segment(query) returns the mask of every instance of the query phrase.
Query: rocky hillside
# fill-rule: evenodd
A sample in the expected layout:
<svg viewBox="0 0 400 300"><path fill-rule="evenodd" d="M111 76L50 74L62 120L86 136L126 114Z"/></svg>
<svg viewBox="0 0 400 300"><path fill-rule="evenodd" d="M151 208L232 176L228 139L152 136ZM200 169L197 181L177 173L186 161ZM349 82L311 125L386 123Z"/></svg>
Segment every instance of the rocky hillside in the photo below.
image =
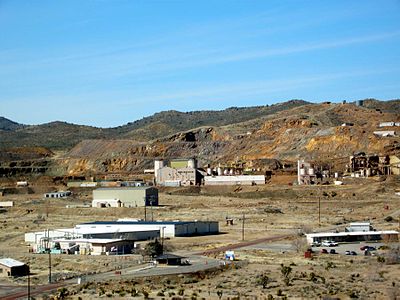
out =
<svg viewBox="0 0 400 300"><path fill-rule="evenodd" d="M161 112L134 122L121 126L113 128L99 128L88 126L77 125L64 122L53 122L40 125L28 126L19 124L6 119L0 119L0 149L15 147L34 147L39 146L46 147L52 150L65 150L71 148L81 141L87 139L131 139L137 141L147 141L158 138L178 132L183 131L202 126L219 126L238 123L258 118L262 116L269 115L292 108L307 104L309 103L301 100L294 100L283 103L269 106L246 107L242 108L233 107L220 111L197 111L184 113L176 111L171 111Z"/></svg>
<svg viewBox="0 0 400 300"><path fill-rule="evenodd" d="M301 158L325 163L334 162L347 163L349 155L355 152L377 153L384 154L400 152L400 137L377 137L373 132L379 130L378 123L386 121L400 121L400 100L386 101L366 100L362 107L351 104L337 104L333 103L311 104L300 101L292 101L282 104L252 108L232 108L217 112L196 112L190 113L168 112L157 114L151 117L153 122L143 120L117 128L105 129L83 126L79 128L80 134L78 138L74 131L77 125L63 123L47 124L40 128L32 126L12 131L15 133L35 136L37 141L56 142L55 138L65 142L59 146L66 148L69 143L75 143L75 146L50 164L57 174L79 175L105 173L142 173L143 169L152 167L154 158L197 157L201 166L208 163L217 164L227 164L240 163L246 166L267 169L275 169L281 167L283 163L290 164ZM384 129L400 132L400 127ZM147 141L139 140L138 135L144 136ZM58 128L57 135L51 129Z"/></svg>
<svg viewBox="0 0 400 300"><path fill-rule="evenodd" d="M153 158L197 157L201 165L209 163L221 164L243 163L247 166L272 169L279 166L275 159L284 162L293 162L300 158L323 162L342 162L347 163L349 155L355 152L359 152L387 154L389 150L393 152L400 151L400 139L396 137L378 137L372 133L378 129L378 123L385 121L400 121L400 113L396 110L360 107L350 104L334 104L327 103L318 105L312 104L299 106L284 110L270 115L266 115L244 122L222 126L205 126L177 133L146 143L140 143L130 140L88 140L80 143L68 152L68 159L64 161L64 166L69 174L79 174L87 172L139 172L152 166ZM341 126L347 122L350 126ZM395 130L400 128L391 128Z"/></svg>

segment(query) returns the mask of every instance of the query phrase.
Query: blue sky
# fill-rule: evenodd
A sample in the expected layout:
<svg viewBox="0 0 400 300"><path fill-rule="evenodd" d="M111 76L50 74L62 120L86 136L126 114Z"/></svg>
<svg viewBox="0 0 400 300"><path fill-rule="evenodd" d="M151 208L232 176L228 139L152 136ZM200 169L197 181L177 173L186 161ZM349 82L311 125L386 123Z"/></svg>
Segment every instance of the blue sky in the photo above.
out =
<svg viewBox="0 0 400 300"><path fill-rule="evenodd" d="M0 115L24 124L39 124L56 120L105 127L121 125L164 110L188 111L209 109L218 110L233 106L249 106L271 104L293 99L302 99L315 102L364 99L370 97L384 100L400 98L400 0L370 1L366 0L306 1L263 0L163 1L138 0L44 1L0 0Z"/></svg>

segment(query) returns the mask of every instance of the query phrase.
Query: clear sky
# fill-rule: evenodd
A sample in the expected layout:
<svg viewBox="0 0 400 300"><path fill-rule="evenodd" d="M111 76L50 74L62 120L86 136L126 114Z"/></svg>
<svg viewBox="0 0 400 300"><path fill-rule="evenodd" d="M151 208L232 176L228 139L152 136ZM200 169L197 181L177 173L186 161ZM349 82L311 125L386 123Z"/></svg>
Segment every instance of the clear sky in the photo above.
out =
<svg viewBox="0 0 400 300"><path fill-rule="evenodd" d="M400 97L400 0L394 0L334 0L301 1L267 0L196 0L175 1L127 0L68 0L46 1L0 0L0 115L21 123L36 124L57 120L104 127L121 125L164 110L188 111L209 109L218 110L233 106L249 106L271 104L293 99L302 99L315 102L375 98L386 100Z"/></svg>

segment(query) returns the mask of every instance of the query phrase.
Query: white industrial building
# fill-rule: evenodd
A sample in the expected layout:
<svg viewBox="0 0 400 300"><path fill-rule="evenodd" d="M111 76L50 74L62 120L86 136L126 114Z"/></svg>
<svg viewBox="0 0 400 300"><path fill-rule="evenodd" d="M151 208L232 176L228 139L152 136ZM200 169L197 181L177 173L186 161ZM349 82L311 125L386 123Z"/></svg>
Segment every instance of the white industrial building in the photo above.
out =
<svg viewBox="0 0 400 300"><path fill-rule="evenodd" d="M120 221L99 221L79 224L74 228L79 232L85 232L87 235L90 232L110 232L123 233L143 231L159 231L162 238L163 237L170 237L189 236L198 235L215 234L219 232L219 224L215 221L157 221L153 222L143 221L126 221L122 220Z"/></svg>
<svg viewBox="0 0 400 300"><path fill-rule="evenodd" d="M305 160L298 160L298 168L297 172L298 178L298 184L301 185L308 185L314 183L316 178L315 170L313 166L309 163L304 161Z"/></svg>
<svg viewBox="0 0 400 300"><path fill-rule="evenodd" d="M377 231L372 227L370 222L355 222L346 227L344 232L332 232L314 233L306 234L308 244L315 242L320 242L324 240L331 240L337 242L346 242L363 241L382 240L385 236L393 239L397 240L399 232L393 230L381 231Z"/></svg>
<svg viewBox="0 0 400 300"><path fill-rule="evenodd" d="M134 242L129 240L121 239L87 239L82 238L78 239L56 239L52 242L56 245L55 247L60 250L60 253L74 254L77 253L85 255L98 255L121 254L130 254L134 246Z"/></svg>
<svg viewBox="0 0 400 300"><path fill-rule="evenodd" d="M371 241L382 240L386 235L392 240L398 240L399 232L392 230L387 230L385 231L364 231L342 232L330 232L314 233L306 234L307 242L310 244L314 242L320 242L324 240L331 240L337 242L344 242L367 241Z"/></svg>
<svg viewBox="0 0 400 300"><path fill-rule="evenodd" d="M71 191L59 191L57 192L52 192L46 193L44 194L44 198L64 198L72 195Z"/></svg>
<svg viewBox="0 0 400 300"><path fill-rule="evenodd" d="M79 249L79 253L88 254L92 252L95 247L105 247L107 253L107 247L117 246L126 250L133 245L135 241L142 241L155 239L198 235L215 234L219 233L219 224L215 221L163 221L149 222L138 220L121 220L117 221L101 221L78 224L73 228L50 230L28 233L25 234L25 242L29 244L32 252L39 253L43 253L46 248L51 248L52 253L75 253Z"/></svg>
<svg viewBox="0 0 400 300"><path fill-rule="evenodd" d="M202 176L201 172L197 168L197 161L193 158L188 159L173 159L169 160L169 165L164 160L158 159L154 161L154 171L155 181L157 185L164 186L185 186L196 185L200 184Z"/></svg>
<svg viewBox="0 0 400 300"><path fill-rule="evenodd" d="M264 185L266 181L266 179L265 175L223 175L219 176L205 176L204 179L204 185Z"/></svg>
<svg viewBox="0 0 400 300"><path fill-rule="evenodd" d="M92 207L133 207L154 206L158 206L158 192L157 188L151 187L139 186L141 187L129 187L107 188L100 188L93 190L93 196Z"/></svg>
<svg viewBox="0 0 400 300"><path fill-rule="evenodd" d="M373 131L374 135L382 137L392 137L396 135L396 132L392 130L387 130L389 131Z"/></svg>

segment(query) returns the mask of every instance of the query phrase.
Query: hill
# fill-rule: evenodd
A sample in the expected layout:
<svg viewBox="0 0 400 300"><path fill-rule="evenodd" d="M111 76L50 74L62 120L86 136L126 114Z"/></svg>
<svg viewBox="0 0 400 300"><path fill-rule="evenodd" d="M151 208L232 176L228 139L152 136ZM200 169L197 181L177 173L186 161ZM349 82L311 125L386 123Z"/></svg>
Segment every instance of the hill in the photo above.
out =
<svg viewBox="0 0 400 300"><path fill-rule="evenodd" d="M18 123L10 120L4 117L0 117L0 131L12 131L25 127L25 125L21 124Z"/></svg>
<svg viewBox="0 0 400 300"><path fill-rule="evenodd" d="M314 162L346 164L350 155L355 152L378 153L384 155L400 152L400 137L378 137L373 132L379 129L379 122L400 121L400 100L387 101L365 100L364 105L328 103L313 104L302 101L291 101L275 105L244 108L231 108L221 111L210 111L185 113L173 111L163 112L123 126L105 129L57 122L0 132L1 146L14 145L33 147L44 146L52 150L62 149L64 154L53 157L54 151L47 153L41 150L39 156L46 158L57 175L67 174L74 175L108 173L142 173L143 169L152 167L154 158L196 157L201 165L210 164L238 164L257 169L274 168L282 164L293 165L296 160L303 158ZM18 147L19 154L12 156L13 150L8 150L2 159L24 157ZM388 130L399 131L397 127ZM34 159L36 151L30 155Z"/></svg>
<svg viewBox="0 0 400 300"><path fill-rule="evenodd" d="M234 107L219 111L197 111L184 113L176 111L168 111L157 113L153 115L131 123L113 128L98 128L89 126L77 125L64 122L53 122L45 124L32 126L21 125L6 119L9 122L4 121L4 128L12 128L12 130L0 131L0 148L25 147L35 147L40 146L48 148L52 150L67 150L71 148L81 141L87 139L130 139L143 142L163 137L181 131L189 130L201 126L219 126L239 123L295 107L301 106L310 103L300 100L293 100L284 103L268 106L244 107L242 108Z"/></svg>

